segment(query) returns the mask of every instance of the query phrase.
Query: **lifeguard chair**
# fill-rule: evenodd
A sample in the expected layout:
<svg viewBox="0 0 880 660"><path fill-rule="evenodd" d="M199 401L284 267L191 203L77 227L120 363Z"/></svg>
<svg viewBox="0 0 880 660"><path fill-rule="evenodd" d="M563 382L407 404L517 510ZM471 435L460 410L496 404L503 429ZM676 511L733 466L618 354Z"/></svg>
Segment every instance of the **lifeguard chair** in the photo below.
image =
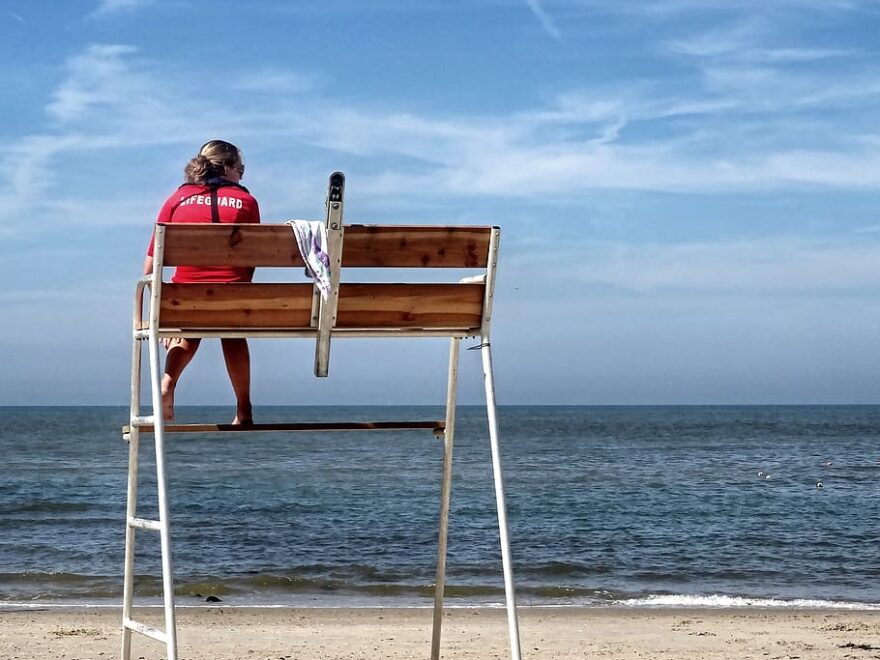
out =
<svg viewBox="0 0 880 660"><path fill-rule="evenodd" d="M164 449L166 433L201 433L423 429L432 430L443 439L442 478L431 658L439 659L460 345L462 338L478 337L482 361L503 570L511 656L513 660L521 658L499 444L490 333L500 229L492 226L427 226L343 225L344 177L338 171L329 178L326 220L331 290L325 299L312 283L177 284L163 282L164 266L304 267L291 227L283 224L160 224L155 229L154 272L137 282L134 302L130 422L122 431L129 444L127 515L124 580L122 660L130 660L132 633L139 633L165 644L167 660L178 660L170 527ZM289 423L259 423L243 426L224 424L165 424L161 412L162 339L181 337L311 338L316 341L315 376L327 376L332 338L450 337L445 420L435 421ZM135 535L139 529L158 531L160 537L165 630L133 620ZM342 268L474 269L478 274L452 283L404 282L382 283L339 282ZM142 433L154 434L158 493L158 520L137 516L139 440ZM152 416L141 414L141 373L143 343L147 345Z"/></svg>

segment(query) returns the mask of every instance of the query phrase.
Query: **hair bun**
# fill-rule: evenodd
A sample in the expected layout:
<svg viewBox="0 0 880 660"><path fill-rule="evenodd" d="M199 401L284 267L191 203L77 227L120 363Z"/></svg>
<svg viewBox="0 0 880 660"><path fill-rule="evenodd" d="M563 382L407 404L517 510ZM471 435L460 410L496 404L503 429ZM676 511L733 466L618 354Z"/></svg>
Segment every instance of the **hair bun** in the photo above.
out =
<svg viewBox="0 0 880 660"><path fill-rule="evenodd" d="M196 156L192 158L184 170L186 183L203 183L209 178L223 175L226 168L240 161L241 155L237 147L230 143L220 140L211 140L203 145Z"/></svg>

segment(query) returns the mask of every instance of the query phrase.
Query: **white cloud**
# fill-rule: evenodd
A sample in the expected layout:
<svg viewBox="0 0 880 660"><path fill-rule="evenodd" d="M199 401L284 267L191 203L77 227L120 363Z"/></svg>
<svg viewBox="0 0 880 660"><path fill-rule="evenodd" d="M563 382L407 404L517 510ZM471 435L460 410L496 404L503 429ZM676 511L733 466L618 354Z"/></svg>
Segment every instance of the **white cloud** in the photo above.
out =
<svg viewBox="0 0 880 660"><path fill-rule="evenodd" d="M834 103L845 103L854 98L879 100L880 88L877 83L877 66L866 53L853 49L815 47L805 35L784 33L766 19L751 18L684 37L666 41L663 45L668 52L685 58L703 78L703 93L736 100L742 111L792 111L798 108L828 106Z"/></svg>
<svg viewBox="0 0 880 660"><path fill-rule="evenodd" d="M869 128L880 102L880 83L866 71L844 78L835 70L790 72L766 64L714 62L702 65L703 83L685 90L663 89L650 80L596 90L572 89L541 105L492 115L425 114L399 107L361 106L323 91L334 88L311 75L276 67L231 73L230 85L248 91L238 99L203 85L196 75L172 77L128 44L92 44L67 62L64 77L46 106L51 122L43 133L27 136L5 146L0 175L0 227L22 221L22 212L80 208L79 191L57 187L57 177L69 171L70 163L109 154L197 145L208 135L224 135L241 140L252 151L264 148L272 160L253 169L280 172L309 169L295 148L297 142L325 151L332 159L372 159L376 165L361 180L360 193L380 198L395 196L404 182L420 181L437 196L484 196L510 198L583 195L599 188L688 192L798 189L813 185L847 190L880 188L880 141ZM734 49L737 39L750 40L755 32L730 35L719 53ZM144 200L125 200L125 208L144 208ZM845 109L846 116L823 115L828 108ZM134 167L128 175L135 178L143 174Z"/></svg>
<svg viewBox="0 0 880 660"><path fill-rule="evenodd" d="M82 139L76 135L62 135L58 136L38 135L25 137L15 144L7 148L0 161L0 231L0 235L10 232L12 223L26 226L31 223L27 220L37 212L33 203L51 190L55 185L60 163L65 162L64 153L82 146Z"/></svg>
<svg viewBox="0 0 880 660"><path fill-rule="evenodd" d="M539 0L525 0L528 7L538 20L546 33L554 39L558 41L562 41L562 33L546 11Z"/></svg>
<svg viewBox="0 0 880 660"><path fill-rule="evenodd" d="M650 2L639 0L618 0L616 3L607 3L610 10L643 16L656 16L662 18L683 13L692 14L696 12L715 13L749 13L759 10L766 12L781 10L791 10L801 13L809 11L827 15L839 11L855 11L864 7L869 9L876 6L875 0L738 0L734 4L728 0L657 0Z"/></svg>
<svg viewBox="0 0 880 660"><path fill-rule="evenodd" d="M134 90L132 84L127 84L128 63L125 58L137 51L132 46L95 44L88 47L85 52L70 59L66 66L68 76L54 94L52 102L47 106L47 111L54 117L62 121L71 121L82 117L100 106L121 106L132 103L140 103L141 99L129 96Z"/></svg>
<svg viewBox="0 0 880 660"><path fill-rule="evenodd" d="M859 188L880 186L880 149L869 143L837 149L758 149L746 150L720 143L724 136L713 130L702 137L711 140L700 148L700 134L629 144L618 138L627 122L622 118L585 127L586 135L575 138L546 138L547 122L530 117L511 116L492 119L432 120L406 116L374 116L347 111L323 115L335 129L330 135L311 135L329 148L377 157L388 152L420 159L434 169L428 177L446 193L521 197L559 193L576 194L599 188L670 191L763 190L796 186L806 183L830 187ZM386 181L393 180L387 171L382 174Z"/></svg>
<svg viewBox="0 0 880 660"><path fill-rule="evenodd" d="M770 48L757 46L746 38L747 34L739 31L710 31L689 39L671 41L667 45L668 49L674 53L696 57L711 58L750 63L766 63L775 64L811 62L854 55L856 51L841 49L798 47Z"/></svg>
<svg viewBox="0 0 880 660"><path fill-rule="evenodd" d="M773 236L751 240L660 244L639 244L599 241L568 242L562 245L534 240L529 249L508 257L508 272L534 274L546 267L546 253L553 253L557 262L567 264L568 289L582 297L611 290L644 295L684 293L689 296L703 293L708 296L750 296L766 294L805 294L811 297L831 297L854 292L874 297L880 288L880 274L876 267L880 250L875 242L848 242L822 243L793 236Z"/></svg>
<svg viewBox="0 0 880 660"><path fill-rule="evenodd" d="M278 94L297 94L315 90L319 80L314 76L292 71L274 68L265 68L260 70L248 72L247 76L232 81L232 87L236 90L255 93Z"/></svg>
<svg viewBox="0 0 880 660"><path fill-rule="evenodd" d="M132 10L152 4L153 0L99 0L98 5L95 11L95 15L103 15L126 10Z"/></svg>
<svg viewBox="0 0 880 660"><path fill-rule="evenodd" d="M139 180L150 149L184 145L190 148L203 142L206 134L228 134L263 130L263 124L256 115L242 116L218 98L206 93L200 80L194 79L179 87L165 79L153 61L136 59L139 50L126 44L92 44L67 60L63 69L65 75L45 107L49 119L44 132L25 136L5 145L0 162L0 231L8 234L16 224L26 231L44 230L55 220L74 218L90 224L142 222L141 215L128 216L123 213L156 205L152 188ZM110 172L114 181L124 178L138 182L133 189L144 197L131 199L131 189L109 189L98 182L91 189L62 184L85 167L104 170L106 181ZM291 91L298 77L292 75L283 80L276 76L273 90L283 83ZM267 78L255 77L265 88ZM43 222L33 223L34 216L43 218Z"/></svg>

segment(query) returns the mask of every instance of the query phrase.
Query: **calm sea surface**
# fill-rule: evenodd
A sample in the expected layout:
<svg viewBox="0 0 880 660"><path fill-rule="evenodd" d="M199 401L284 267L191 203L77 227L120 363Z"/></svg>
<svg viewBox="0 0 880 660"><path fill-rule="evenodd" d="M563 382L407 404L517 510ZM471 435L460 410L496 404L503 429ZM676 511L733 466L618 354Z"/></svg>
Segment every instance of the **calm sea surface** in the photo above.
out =
<svg viewBox="0 0 880 660"><path fill-rule="evenodd" d="M513 552L520 601L529 604L617 605L638 604L869 606L880 602L880 406L757 407L502 407L500 419ZM182 604L196 604L213 594L227 603L297 605L429 604L433 589L442 445L428 431L170 437L168 453L176 581ZM0 603L106 603L120 600L123 557L127 446L118 431L129 415L124 408L81 407L73 408L0 408ZM448 564L449 604L500 603L503 592L485 412L480 407L459 409ZM440 407L277 407L257 409L260 421L441 419ZM153 603L160 594L158 534L138 531L137 590ZM155 516L155 486L151 435L142 438L141 516ZM182 408L180 421L225 421L228 409Z"/></svg>

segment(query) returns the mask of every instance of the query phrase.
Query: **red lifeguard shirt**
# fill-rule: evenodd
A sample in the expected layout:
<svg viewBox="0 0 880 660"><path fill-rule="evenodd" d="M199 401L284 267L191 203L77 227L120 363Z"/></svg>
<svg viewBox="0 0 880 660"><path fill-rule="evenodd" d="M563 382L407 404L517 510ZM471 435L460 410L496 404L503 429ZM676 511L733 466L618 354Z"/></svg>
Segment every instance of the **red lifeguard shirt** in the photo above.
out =
<svg viewBox="0 0 880 660"><path fill-rule="evenodd" d="M184 184L165 201L158 215L157 223L211 223L212 219L211 187L207 185L193 184ZM217 188L217 207L220 223L260 223L260 215L257 201L243 186L222 181ZM188 283L211 282L213 283L246 282L251 280L254 269L248 268L218 267L214 268L202 267L178 266L172 278L173 283ZM150 241L147 256L153 256L154 237Z"/></svg>

